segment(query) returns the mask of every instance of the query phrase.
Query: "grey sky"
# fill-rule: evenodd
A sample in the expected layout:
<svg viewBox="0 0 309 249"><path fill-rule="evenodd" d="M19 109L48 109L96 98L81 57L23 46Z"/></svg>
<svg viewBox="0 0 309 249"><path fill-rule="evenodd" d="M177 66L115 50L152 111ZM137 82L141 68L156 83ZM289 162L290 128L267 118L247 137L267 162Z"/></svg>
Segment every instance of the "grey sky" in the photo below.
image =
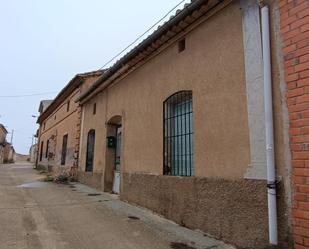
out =
<svg viewBox="0 0 309 249"><path fill-rule="evenodd" d="M0 0L0 76L0 96L7 95L20 95L59 91L75 74L95 70L99 68L107 61L120 51L162 17L182 0L162 0L150 1L134 0L128 1L78 0ZM32 134L37 130L36 120L30 115L36 115L40 100L53 98L56 94L47 94L40 96L9 98L0 97L0 122L7 126L8 131L15 130L13 143L18 153L28 153Z"/></svg>

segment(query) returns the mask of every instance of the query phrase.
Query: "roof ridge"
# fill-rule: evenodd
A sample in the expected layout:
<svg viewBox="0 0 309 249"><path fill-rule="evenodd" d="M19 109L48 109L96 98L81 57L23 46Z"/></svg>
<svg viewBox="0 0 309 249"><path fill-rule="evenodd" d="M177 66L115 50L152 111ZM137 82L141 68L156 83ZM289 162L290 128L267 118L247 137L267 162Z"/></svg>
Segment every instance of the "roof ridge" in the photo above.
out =
<svg viewBox="0 0 309 249"><path fill-rule="evenodd" d="M128 63L148 48L152 46L152 44L156 42L166 35L172 28L177 26L187 17L192 15L195 11L199 11L201 15L192 16L192 19L197 20L206 13L210 11L218 6L225 1L229 2L233 0L191 0L191 2L183 5L185 6L181 9L176 10L176 14L171 16L169 20L158 26L156 30L154 31L147 37L137 45L124 55L118 59L115 63L106 70L103 75L98 78L91 87L76 100L76 102L84 100L88 96L92 94L101 84L111 77L126 64ZM208 8L201 8L207 4ZM188 27L193 21L189 23L186 23ZM182 30L185 28L181 27L179 28ZM148 53L152 53L153 49ZM177 31L176 34L180 34ZM161 46L162 44L157 45Z"/></svg>
<svg viewBox="0 0 309 249"><path fill-rule="evenodd" d="M76 74L76 76L84 77L87 76L96 75L104 73L106 70L107 69L101 69L92 71L81 73Z"/></svg>

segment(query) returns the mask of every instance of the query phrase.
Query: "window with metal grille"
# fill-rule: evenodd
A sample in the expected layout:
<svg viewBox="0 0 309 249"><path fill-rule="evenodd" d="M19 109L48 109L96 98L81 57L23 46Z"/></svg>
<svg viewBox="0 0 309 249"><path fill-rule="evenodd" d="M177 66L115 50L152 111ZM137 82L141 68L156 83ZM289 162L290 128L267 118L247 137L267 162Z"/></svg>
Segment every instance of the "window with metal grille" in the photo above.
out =
<svg viewBox="0 0 309 249"><path fill-rule="evenodd" d="M181 91L174 94L164 101L163 115L164 125L164 141L163 145L164 149L164 165L163 172L165 175L186 176L190 176L194 175L194 166L193 157L194 153L193 142L193 118L192 95L192 91Z"/></svg>

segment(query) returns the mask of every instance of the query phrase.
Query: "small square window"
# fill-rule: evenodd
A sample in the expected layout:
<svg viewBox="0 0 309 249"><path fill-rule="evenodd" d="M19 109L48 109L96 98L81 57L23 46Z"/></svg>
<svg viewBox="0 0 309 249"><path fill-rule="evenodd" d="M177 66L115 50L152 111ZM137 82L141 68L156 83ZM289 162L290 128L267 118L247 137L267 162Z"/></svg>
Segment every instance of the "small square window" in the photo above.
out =
<svg viewBox="0 0 309 249"><path fill-rule="evenodd" d="M93 115L97 114L96 113L96 103L94 103L93 108Z"/></svg>
<svg viewBox="0 0 309 249"><path fill-rule="evenodd" d="M181 40L178 42L178 51L179 53L185 50L186 48L186 42L185 38Z"/></svg>
<svg viewBox="0 0 309 249"><path fill-rule="evenodd" d="M70 106L70 101L68 101L67 104L67 112L69 112Z"/></svg>

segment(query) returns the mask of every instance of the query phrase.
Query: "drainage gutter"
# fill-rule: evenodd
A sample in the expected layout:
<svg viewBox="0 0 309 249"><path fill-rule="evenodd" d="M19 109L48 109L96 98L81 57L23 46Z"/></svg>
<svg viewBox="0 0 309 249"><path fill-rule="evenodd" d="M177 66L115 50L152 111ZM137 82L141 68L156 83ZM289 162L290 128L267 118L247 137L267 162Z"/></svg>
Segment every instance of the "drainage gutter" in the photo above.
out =
<svg viewBox="0 0 309 249"><path fill-rule="evenodd" d="M265 117L266 143L267 174L268 205L269 231L269 243L273 245L277 245L278 243L277 212L276 187L277 184L276 179L275 165L274 144L273 112L272 89L271 59L270 38L269 9L270 8L266 5L261 8L262 28L262 37L263 57L264 79L264 95Z"/></svg>

